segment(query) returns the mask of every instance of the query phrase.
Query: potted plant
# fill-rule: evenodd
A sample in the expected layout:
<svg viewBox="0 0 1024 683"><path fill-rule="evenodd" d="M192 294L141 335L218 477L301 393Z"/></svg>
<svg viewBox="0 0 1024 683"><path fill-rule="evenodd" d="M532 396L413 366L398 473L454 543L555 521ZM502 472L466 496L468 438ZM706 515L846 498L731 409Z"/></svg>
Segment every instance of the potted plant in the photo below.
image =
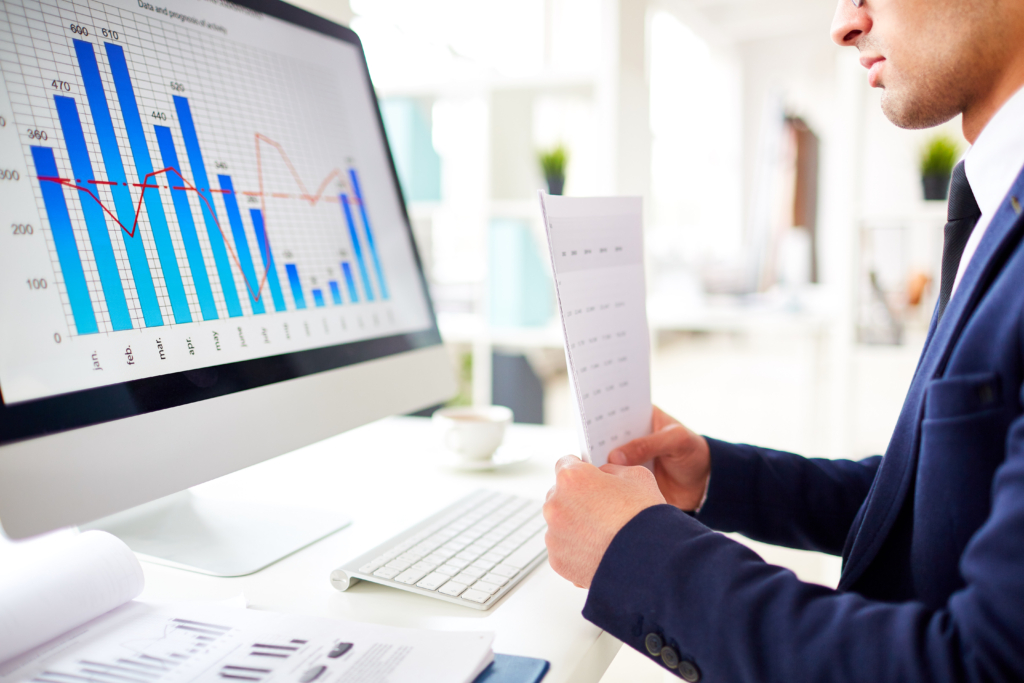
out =
<svg viewBox="0 0 1024 683"><path fill-rule="evenodd" d="M551 195L561 195L564 188L566 167L568 154L563 144L559 144L549 150L539 153L539 160L548 186L548 190Z"/></svg>
<svg viewBox="0 0 1024 683"><path fill-rule="evenodd" d="M921 157L921 167L922 183L926 200L947 200L951 174L959 156L959 146L956 141L947 135L938 135L930 140L923 150Z"/></svg>

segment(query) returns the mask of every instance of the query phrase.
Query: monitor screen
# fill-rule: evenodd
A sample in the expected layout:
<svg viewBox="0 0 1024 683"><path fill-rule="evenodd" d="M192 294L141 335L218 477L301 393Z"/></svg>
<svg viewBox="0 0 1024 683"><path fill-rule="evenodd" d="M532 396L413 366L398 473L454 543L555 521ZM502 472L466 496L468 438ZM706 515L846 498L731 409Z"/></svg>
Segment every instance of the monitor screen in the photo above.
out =
<svg viewBox="0 0 1024 683"><path fill-rule="evenodd" d="M259 0L0 0L0 444L177 406L441 343L361 47L351 31L279 2Z"/></svg>

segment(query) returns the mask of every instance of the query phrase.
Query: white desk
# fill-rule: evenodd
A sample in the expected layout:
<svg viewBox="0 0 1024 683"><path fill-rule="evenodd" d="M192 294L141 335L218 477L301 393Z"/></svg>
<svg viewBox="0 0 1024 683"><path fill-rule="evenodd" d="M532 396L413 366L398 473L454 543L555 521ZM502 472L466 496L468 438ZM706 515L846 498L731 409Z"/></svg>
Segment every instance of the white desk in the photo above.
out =
<svg viewBox="0 0 1024 683"><path fill-rule="evenodd" d="M146 585L143 599L227 599L244 592L251 608L441 630L483 630L496 632L494 651L547 659L553 665L544 683L597 683L620 647L620 642L583 619L581 613L587 594L555 574L546 563L536 570L494 608L486 613L363 581L343 593L331 587L329 572L348 557L358 556L391 535L475 489L484 487L542 499L553 482L553 465L559 456L578 450L571 432L544 427L513 425L506 437L506 447L532 450L533 459L504 471L485 473L460 473L440 467L428 419L390 418L201 486L196 492L234 499L305 505L341 511L353 518L352 525L254 575L233 579L215 578L145 563Z"/></svg>

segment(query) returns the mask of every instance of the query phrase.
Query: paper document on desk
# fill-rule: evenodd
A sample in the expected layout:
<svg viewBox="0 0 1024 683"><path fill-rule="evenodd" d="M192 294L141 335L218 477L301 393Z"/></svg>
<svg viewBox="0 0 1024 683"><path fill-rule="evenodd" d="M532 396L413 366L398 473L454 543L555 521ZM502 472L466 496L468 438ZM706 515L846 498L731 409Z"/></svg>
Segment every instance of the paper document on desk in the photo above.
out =
<svg viewBox="0 0 1024 683"><path fill-rule="evenodd" d="M583 458L599 466L606 463L609 451L650 432L652 408L650 394L650 346L646 312L646 292L643 259L642 208L641 198L568 198L540 194L560 313L575 416Z"/></svg>
<svg viewBox="0 0 1024 683"><path fill-rule="evenodd" d="M105 532L91 531L81 535L67 550L35 567L45 580L37 583L27 571L5 577L0 586L0 646L23 630L35 633L26 650L0 649L0 683L192 683L470 683L493 661L491 632L456 633L396 628L356 622L241 609L206 603L153 604L132 600L142 588L141 567L125 545ZM43 633L37 625L54 622L69 611L82 620L57 633ZM67 585L84 565L87 582L68 591ZM52 582L63 571L63 581Z"/></svg>

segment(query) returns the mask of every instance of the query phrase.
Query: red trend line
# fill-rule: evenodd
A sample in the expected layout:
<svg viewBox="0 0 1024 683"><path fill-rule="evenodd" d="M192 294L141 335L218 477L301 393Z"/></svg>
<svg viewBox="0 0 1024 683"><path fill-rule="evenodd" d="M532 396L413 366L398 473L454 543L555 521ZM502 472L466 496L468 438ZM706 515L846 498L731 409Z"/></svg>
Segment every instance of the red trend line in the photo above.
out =
<svg viewBox="0 0 1024 683"><path fill-rule="evenodd" d="M232 258L240 273L253 300L259 302L270 270L273 266L273 253L270 249L267 227L268 220L265 204L266 193L264 189L261 150L260 143L264 142L275 148L281 156L301 192L299 197L314 206L319 202L328 199L322 196L333 177L344 178L342 171L336 168L329 172L317 189L315 194L309 192L281 144L257 132L255 140L261 214L263 218L262 234L264 251L269 258L262 278L255 289L246 277L238 257L206 196L180 174L176 168L169 167L147 174L141 183L132 183L134 187L142 188L136 207L134 220L130 229L121 222L89 187L81 185L80 181L56 177L38 176L38 180L53 182L84 192L94 199L108 216L131 238L135 237L146 189L160 189L160 186L149 182L153 177L173 173L181 180L182 186L168 186L175 190L195 191L209 212ZM113 182L91 180L87 184L102 185L118 185ZM230 190L216 190L208 188L210 192L229 194ZM241 193L252 197L255 193L245 192ZM288 196L275 193L275 197Z"/></svg>
<svg viewBox="0 0 1024 683"><path fill-rule="evenodd" d="M196 192L209 211L233 260L241 273L253 300L259 301L267 278L267 271L255 290L244 274L240 261L218 220L216 214L206 198L200 191L183 177L178 170L172 167L168 167L158 171L154 171L146 175L142 183L132 185L143 188L136 206L135 217L131 229L127 228L91 190L69 179L55 177L39 176L39 181L49 181L73 188L86 193L96 201L103 210L129 237L134 238L137 231L140 213L147 188L159 189L158 185L148 183L150 179L159 175L173 173L180 179L184 187L176 188Z"/></svg>
<svg viewBox="0 0 1024 683"><path fill-rule="evenodd" d="M271 145L280 155L301 192L300 197L314 206L323 198L323 194L331 180L336 177L344 178L342 171L336 168L330 171L320 184L315 194L310 194L282 145L257 131L255 135L255 149L259 187L260 209L263 220L262 236L264 245L263 252L268 256L266 271L273 267L274 261L273 252L270 247L267 228L269 221L266 209L266 195L262 164L261 141ZM264 280L267 276L265 271Z"/></svg>

